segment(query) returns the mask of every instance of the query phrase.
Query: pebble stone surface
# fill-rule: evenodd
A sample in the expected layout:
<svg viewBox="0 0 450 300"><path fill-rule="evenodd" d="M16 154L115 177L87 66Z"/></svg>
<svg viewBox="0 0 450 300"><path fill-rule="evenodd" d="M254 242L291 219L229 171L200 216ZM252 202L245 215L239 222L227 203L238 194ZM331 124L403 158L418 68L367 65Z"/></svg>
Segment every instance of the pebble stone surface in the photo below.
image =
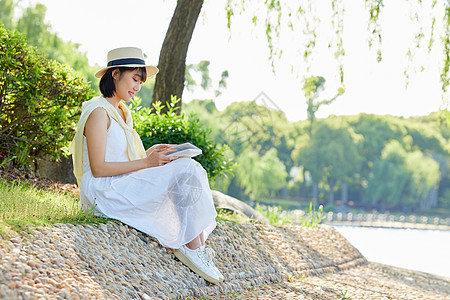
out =
<svg viewBox="0 0 450 300"><path fill-rule="evenodd" d="M57 224L50 227L38 227L0 241L0 299L185 299L202 298L224 299L229 298L256 299L266 299L261 295L257 296L258 291L264 292L264 287L273 286L275 295L280 284L299 282L298 278L316 280L334 274L363 271L369 276L372 272L366 258L332 227L323 224L314 229L292 225L276 227L252 223L240 224L228 221L220 221L206 243L216 251L216 265L225 276L225 281L217 285L209 284L192 272L173 256L172 250L161 246L152 238L119 222L111 221L105 224L85 225ZM301 299L305 295L299 292L298 296L290 299ZM254 290L254 297L246 292ZM450 281L443 281L449 286Z"/></svg>

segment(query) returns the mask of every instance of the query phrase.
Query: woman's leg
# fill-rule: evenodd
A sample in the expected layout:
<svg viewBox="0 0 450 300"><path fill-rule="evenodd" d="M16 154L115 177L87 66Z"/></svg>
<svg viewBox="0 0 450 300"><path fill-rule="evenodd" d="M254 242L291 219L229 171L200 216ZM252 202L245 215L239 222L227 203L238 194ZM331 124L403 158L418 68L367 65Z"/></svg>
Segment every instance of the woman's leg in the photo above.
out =
<svg viewBox="0 0 450 300"><path fill-rule="evenodd" d="M189 249L194 250L201 246L204 246L205 244L204 237L202 232L200 235L195 238L195 239L185 245L189 248Z"/></svg>

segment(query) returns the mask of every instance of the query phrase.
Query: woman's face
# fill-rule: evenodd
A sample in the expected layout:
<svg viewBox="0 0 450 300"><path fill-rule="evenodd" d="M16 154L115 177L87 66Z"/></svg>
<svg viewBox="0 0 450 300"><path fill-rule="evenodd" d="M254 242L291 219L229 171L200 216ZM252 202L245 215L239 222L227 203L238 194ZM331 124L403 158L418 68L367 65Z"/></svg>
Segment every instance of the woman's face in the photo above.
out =
<svg viewBox="0 0 450 300"><path fill-rule="evenodd" d="M126 71L122 73L117 69L113 71L113 76L116 90L114 95L122 100L127 102L131 101L132 97L141 89L141 84L143 83L142 72L138 69L133 70L129 71Z"/></svg>

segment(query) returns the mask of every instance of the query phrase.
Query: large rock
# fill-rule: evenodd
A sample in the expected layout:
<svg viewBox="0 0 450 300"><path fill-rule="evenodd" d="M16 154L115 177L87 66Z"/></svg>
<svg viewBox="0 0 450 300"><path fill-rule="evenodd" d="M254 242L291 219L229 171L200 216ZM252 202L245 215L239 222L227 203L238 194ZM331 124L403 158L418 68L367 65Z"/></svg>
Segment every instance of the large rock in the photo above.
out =
<svg viewBox="0 0 450 300"><path fill-rule="evenodd" d="M76 184L76 179L73 173L73 169L72 158L71 156L67 157L62 157L60 162L56 162L50 157L41 158L37 161L39 173L40 176L43 176L55 181L62 183Z"/></svg>
<svg viewBox="0 0 450 300"><path fill-rule="evenodd" d="M267 224L271 223L260 213L247 204L239 200L228 195L222 193L218 191L212 190L212 194L214 202L216 208L221 209L228 210L247 217L255 220L262 223Z"/></svg>

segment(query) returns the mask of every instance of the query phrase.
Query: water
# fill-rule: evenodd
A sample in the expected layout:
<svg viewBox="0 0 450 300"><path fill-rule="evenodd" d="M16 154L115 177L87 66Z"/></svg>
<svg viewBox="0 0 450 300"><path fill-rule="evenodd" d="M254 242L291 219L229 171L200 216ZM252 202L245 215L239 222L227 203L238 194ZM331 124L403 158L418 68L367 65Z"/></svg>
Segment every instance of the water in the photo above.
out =
<svg viewBox="0 0 450 300"><path fill-rule="evenodd" d="M375 228L352 226L333 225L340 233L370 261L409 269L421 271L450 278L450 231L435 230L402 229L380 228Z"/></svg>

